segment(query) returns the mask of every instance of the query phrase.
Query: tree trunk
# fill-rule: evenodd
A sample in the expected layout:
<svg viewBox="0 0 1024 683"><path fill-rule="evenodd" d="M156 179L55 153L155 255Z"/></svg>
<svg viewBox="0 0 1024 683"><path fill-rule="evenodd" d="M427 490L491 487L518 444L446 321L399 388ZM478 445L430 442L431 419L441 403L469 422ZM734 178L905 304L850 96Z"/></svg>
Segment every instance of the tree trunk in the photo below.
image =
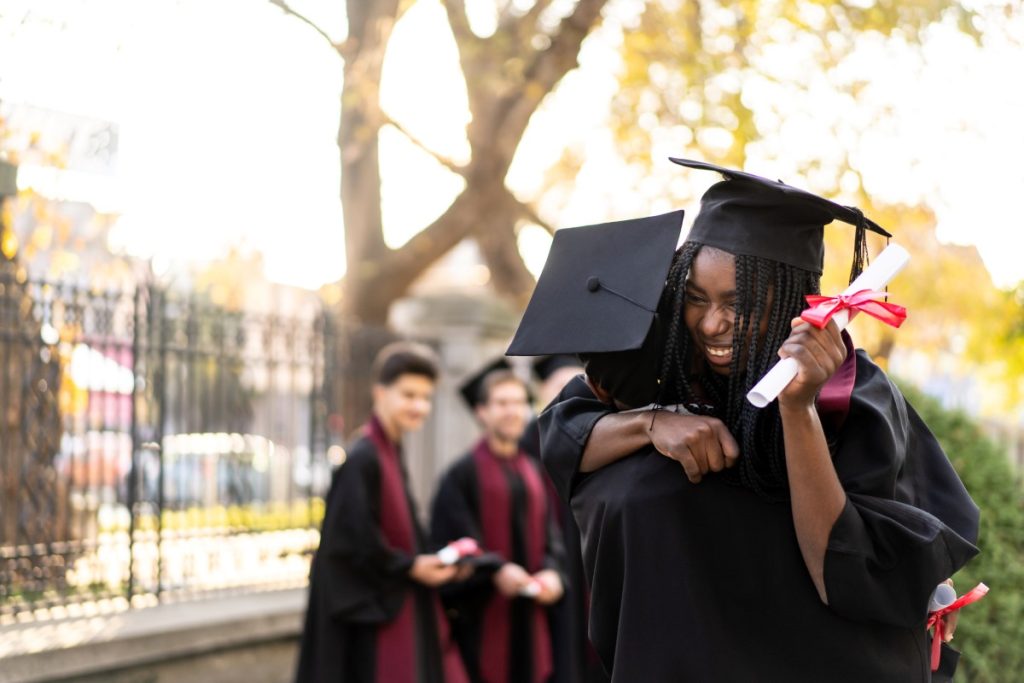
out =
<svg viewBox="0 0 1024 683"><path fill-rule="evenodd" d="M337 342L336 372L332 411L341 414L347 430L367 417L369 392L367 368L377 349L390 337L384 332L391 303L402 295L425 270L466 237L476 237L497 291L521 308L526 304L534 283L519 254L515 234L517 223L527 211L505 187L505 178L525 129L540 103L570 69L575 68L581 42L598 21L606 0L579 0L570 15L562 20L545 48L534 48L535 38L544 31L539 16L549 3L541 0L522 17L509 12L502 20L502 29L486 40L471 33L462 0L443 0L459 51L473 118L468 130L472 160L463 168L445 164L466 179L466 187L441 216L397 250L389 249L383 241L378 136L385 119L380 109L379 86L385 49L401 10L399 0L347 0L349 36L340 50L345 60L341 119L338 136L342 170L341 193L345 221L347 269Z"/></svg>

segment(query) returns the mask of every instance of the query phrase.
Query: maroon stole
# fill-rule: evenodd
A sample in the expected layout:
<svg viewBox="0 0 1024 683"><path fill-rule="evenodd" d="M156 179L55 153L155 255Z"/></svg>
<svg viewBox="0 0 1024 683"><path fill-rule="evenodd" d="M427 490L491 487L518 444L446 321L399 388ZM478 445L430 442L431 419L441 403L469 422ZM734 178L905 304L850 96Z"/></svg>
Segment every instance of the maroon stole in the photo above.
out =
<svg viewBox="0 0 1024 683"><path fill-rule="evenodd" d="M479 496L479 510L484 549L507 558L513 557L512 521L512 501L506 477L507 470L514 470L524 483L527 503L525 550L527 555L526 570L533 574L543 568L547 528L547 502L544 482L526 454L520 451L513 459L502 459L491 452L485 440L480 440L473 453ZM510 622L512 601L495 591L485 608L482 627L480 665L482 679L488 683L507 683L510 666ZM533 658L533 683L543 683L552 673L552 657L546 610L536 603L532 609Z"/></svg>
<svg viewBox="0 0 1024 683"><path fill-rule="evenodd" d="M417 554L414 525L407 498L398 451L386 434L375 415L365 427L365 433L377 451L380 473L380 525L383 538L389 546L413 556ZM416 659L417 643L415 596L412 590L406 592L402 605L395 619L379 626L377 632L375 678L380 683L417 683ZM467 683L468 679L457 650L450 641L449 626L435 590L432 595L446 683Z"/></svg>
<svg viewBox="0 0 1024 683"><path fill-rule="evenodd" d="M841 428L848 414L852 394L856 380L856 355L852 340L848 332L842 331L842 338L847 351L845 360L836 371L827 381L820 391L817 401L817 408L822 420L837 430Z"/></svg>

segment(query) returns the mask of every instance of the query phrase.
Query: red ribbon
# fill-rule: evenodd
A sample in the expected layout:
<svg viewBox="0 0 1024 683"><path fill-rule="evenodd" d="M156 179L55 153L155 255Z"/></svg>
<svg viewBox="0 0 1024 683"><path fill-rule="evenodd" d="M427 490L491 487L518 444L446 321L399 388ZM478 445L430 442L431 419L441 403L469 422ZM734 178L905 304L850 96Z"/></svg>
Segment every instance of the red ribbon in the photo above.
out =
<svg viewBox="0 0 1024 683"><path fill-rule="evenodd" d="M990 589L983 583L979 583L975 588L963 595L947 606L929 614L926 629L934 627L934 632L931 650L931 670L936 671L939 666L942 643L945 639L946 625L945 616L981 599Z"/></svg>
<svg viewBox="0 0 1024 683"><path fill-rule="evenodd" d="M899 327L907 316L906 309L899 305L880 300L886 296L885 292L862 290L852 294L835 296L808 295L804 297L811 307L800 314L803 320L821 329L825 327L830 319L840 311L863 312L876 318L894 327Z"/></svg>

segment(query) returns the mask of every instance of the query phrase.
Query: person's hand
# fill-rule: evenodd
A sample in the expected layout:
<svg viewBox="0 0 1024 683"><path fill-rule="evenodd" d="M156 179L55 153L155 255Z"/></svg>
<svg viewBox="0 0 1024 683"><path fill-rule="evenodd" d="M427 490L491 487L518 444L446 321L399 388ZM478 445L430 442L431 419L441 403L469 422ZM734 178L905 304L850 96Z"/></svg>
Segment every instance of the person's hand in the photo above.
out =
<svg viewBox="0 0 1024 683"><path fill-rule="evenodd" d="M943 639L948 644L953 638L954 631L956 630L959 611L955 611L945 615L941 618L944 623ZM951 587L953 587L953 582L951 578L943 582Z"/></svg>
<svg viewBox="0 0 1024 683"><path fill-rule="evenodd" d="M830 320L824 329L820 329L798 318L791 320L792 333L783 344L778 353L781 358L792 358L798 363L798 374L778 396L780 407L805 407L813 405L818 392L845 360L847 351L835 322Z"/></svg>
<svg viewBox="0 0 1024 683"><path fill-rule="evenodd" d="M474 565L468 562L462 562L455 565L456 569L456 573L454 581L461 582L468 580L473 574L475 570Z"/></svg>
<svg viewBox="0 0 1024 683"><path fill-rule="evenodd" d="M560 576L556 571L549 569L545 569L534 574L532 578L539 583L541 589L535 598L536 602L542 605L550 605L560 600L564 593L564 588Z"/></svg>
<svg viewBox="0 0 1024 683"><path fill-rule="evenodd" d="M520 589L529 583L531 578L528 572L520 566L514 563L508 562L503 565L493 576L493 582L498 591L505 597L512 598L518 596Z"/></svg>
<svg viewBox="0 0 1024 683"><path fill-rule="evenodd" d="M413 564L408 573L413 580L428 587L437 587L453 581L457 576L459 569L456 565L446 565L434 554L422 554L415 557Z"/></svg>
<svg viewBox="0 0 1024 683"><path fill-rule="evenodd" d="M660 453L679 462L683 467L689 480L697 484L708 471L717 472L734 465L739 455L739 446L723 422L713 417L679 414L660 410L653 417L653 424L650 430L651 443Z"/></svg>

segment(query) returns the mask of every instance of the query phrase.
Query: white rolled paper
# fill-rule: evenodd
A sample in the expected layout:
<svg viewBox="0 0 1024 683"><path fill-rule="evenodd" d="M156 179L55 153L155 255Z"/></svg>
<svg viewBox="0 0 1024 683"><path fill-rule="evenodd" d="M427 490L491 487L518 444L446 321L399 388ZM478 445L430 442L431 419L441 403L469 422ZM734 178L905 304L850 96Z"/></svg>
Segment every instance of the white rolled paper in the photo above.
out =
<svg viewBox="0 0 1024 683"><path fill-rule="evenodd" d="M534 580L520 587L518 594L523 597L531 598L535 598L541 593L542 587L539 582Z"/></svg>
<svg viewBox="0 0 1024 683"><path fill-rule="evenodd" d="M845 297L864 290L881 290L909 263L909 253L897 244L890 244L849 286L843 293ZM799 367L795 360L787 358L777 363L747 394L748 401L758 408L763 408L773 401L796 376ZM832 317L841 331L846 327L851 317L849 310L841 310Z"/></svg>
<svg viewBox="0 0 1024 683"><path fill-rule="evenodd" d="M461 556L458 549L450 545L438 551L437 556L441 563L445 565L453 565L459 560Z"/></svg>
<svg viewBox="0 0 1024 683"><path fill-rule="evenodd" d="M928 609L929 612L934 612L949 606L958 598L953 587L945 583L938 585L930 598Z"/></svg>

